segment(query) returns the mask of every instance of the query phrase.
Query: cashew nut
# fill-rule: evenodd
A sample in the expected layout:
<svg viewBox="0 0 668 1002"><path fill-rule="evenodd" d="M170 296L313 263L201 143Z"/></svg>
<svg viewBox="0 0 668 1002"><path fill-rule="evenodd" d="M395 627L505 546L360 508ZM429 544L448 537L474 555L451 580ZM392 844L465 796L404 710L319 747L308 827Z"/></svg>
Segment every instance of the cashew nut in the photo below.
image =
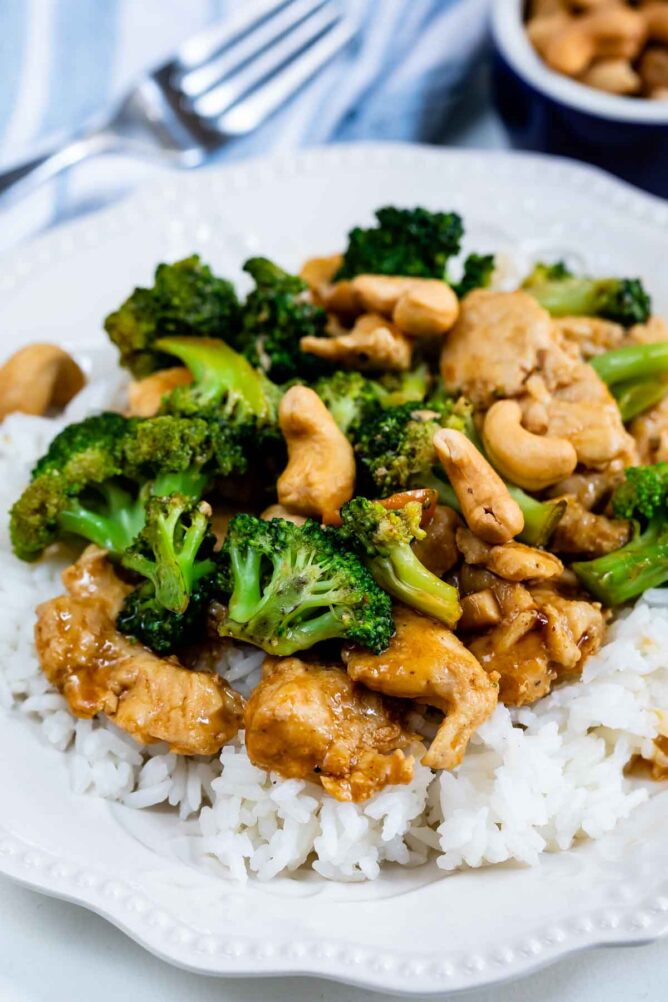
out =
<svg viewBox="0 0 668 1002"><path fill-rule="evenodd" d="M363 309L372 312L391 318L395 306L400 297L412 286L416 279L408 276L400 276L376 274L362 274L355 277L350 281L355 294Z"/></svg>
<svg viewBox="0 0 668 1002"><path fill-rule="evenodd" d="M641 89L642 81L639 75L635 70L628 59L602 59L596 61L581 77L582 82L592 87L611 93L623 95L630 95L638 93Z"/></svg>
<svg viewBox="0 0 668 1002"><path fill-rule="evenodd" d="M289 462L277 482L278 501L281 505L293 512L307 516L319 516L338 508L353 496L355 483L355 461L352 447L336 424L329 411L318 395L308 387L298 385L290 388L283 397L279 409L279 423L287 444Z"/></svg>
<svg viewBox="0 0 668 1002"><path fill-rule="evenodd" d="M482 433L485 447L492 463L501 474L513 483L528 490L539 491L570 475L577 465L577 454L573 444L564 438L533 434L522 426L522 409L515 400L502 400L492 405L485 416Z"/></svg>
<svg viewBox="0 0 668 1002"><path fill-rule="evenodd" d="M352 329L348 332L328 337L307 336L301 339L300 344L302 351L308 352L347 367L361 370L372 369L395 371L404 371L410 368L412 356L413 344L394 324L382 317L375 314L366 314L358 319Z"/></svg>
<svg viewBox="0 0 668 1002"><path fill-rule="evenodd" d="M37 343L24 347L11 356L0 369L0 419L14 412L43 416L51 407L63 408L85 386L85 378L80 368L71 356L57 345Z"/></svg>
<svg viewBox="0 0 668 1002"><path fill-rule="evenodd" d="M158 371L145 378L131 383L128 389L128 412L129 416L146 417L151 417L157 414L160 408L163 397L177 387L190 384L192 380L192 375L186 367L174 367Z"/></svg>
<svg viewBox="0 0 668 1002"><path fill-rule="evenodd" d="M436 453L451 483L461 507L463 516L470 529L487 543L505 543L523 530L524 518L518 505L511 497L506 486L496 472L468 438L460 432L450 429L441 429L435 434L433 442Z"/></svg>
<svg viewBox="0 0 668 1002"><path fill-rule="evenodd" d="M343 315L353 317L362 311L351 281L345 280L334 282L333 278L341 265L344 258L340 253L326 257L312 258L305 262L300 272L300 276L307 284L311 290L315 301L326 309Z"/></svg>
<svg viewBox="0 0 668 1002"><path fill-rule="evenodd" d="M459 300L450 286L439 280L422 279L415 282L398 300L393 311L393 320L401 330L414 337L433 336L444 334L454 326L459 314Z"/></svg>
<svg viewBox="0 0 668 1002"><path fill-rule="evenodd" d="M644 52L639 64L639 71L645 93L653 96L656 92L668 87L668 48L651 47Z"/></svg>
<svg viewBox="0 0 668 1002"><path fill-rule="evenodd" d="M454 325L459 313L459 300L452 289L443 280L367 274L354 277L352 285L364 309L392 318L395 324L405 333L415 337L436 336L445 333Z"/></svg>
<svg viewBox="0 0 668 1002"><path fill-rule="evenodd" d="M646 4L643 8L641 12L645 19L648 34L650 39L657 42L668 44L668 6L663 2L654 2Z"/></svg>
<svg viewBox="0 0 668 1002"><path fill-rule="evenodd" d="M530 41L538 53L544 58L548 47L555 35L571 22L568 14L564 9L534 16L527 24L527 33Z"/></svg>
<svg viewBox="0 0 668 1002"><path fill-rule="evenodd" d="M544 58L552 69L570 76L579 76L585 72L596 58L634 58L640 50L645 40L647 32L646 20L642 12L626 7L605 7L590 12L581 17L574 17L548 41L544 48Z"/></svg>

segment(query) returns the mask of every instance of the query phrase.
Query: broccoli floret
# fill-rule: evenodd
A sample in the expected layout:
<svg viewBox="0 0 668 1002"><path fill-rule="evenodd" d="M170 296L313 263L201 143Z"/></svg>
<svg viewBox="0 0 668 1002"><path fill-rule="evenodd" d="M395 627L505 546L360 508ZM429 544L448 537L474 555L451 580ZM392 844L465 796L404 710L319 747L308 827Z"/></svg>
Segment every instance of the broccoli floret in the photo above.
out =
<svg viewBox="0 0 668 1002"><path fill-rule="evenodd" d="M626 327L647 321L651 312L651 301L640 279L600 278L573 275L559 262L555 265L537 264L521 286L536 299L552 316L582 315L597 316L614 321Z"/></svg>
<svg viewBox="0 0 668 1002"><path fill-rule="evenodd" d="M171 337L161 339L155 343L159 349L177 357L183 361L193 376L193 384L176 388L165 398L164 407L168 413L185 415L213 417L235 426L252 425L259 427L275 424L281 393L278 387L237 352L220 340L194 337L188 338Z"/></svg>
<svg viewBox="0 0 668 1002"><path fill-rule="evenodd" d="M14 552L22 559L35 560L46 547L67 533L74 533L113 551L125 549L141 526L143 515L143 500L129 491L123 481L123 450L126 437L134 427L136 423L116 414L102 414L66 428L54 439L46 453L35 465L31 482L12 508L10 515L10 534Z"/></svg>
<svg viewBox="0 0 668 1002"><path fill-rule="evenodd" d="M402 373L383 374L378 380L366 378L360 372L339 370L328 376L321 377L313 387L330 411L340 429L353 441L368 421L376 417L382 408L390 408L413 402L413 406L423 400L428 390L430 379L427 367L423 365L415 369Z"/></svg>
<svg viewBox="0 0 668 1002"><path fill-rule="evenodd" d="M429 392L432 384L432 377L426 364L422 362L413 369L403 372L382 374L377 381L379 388L380 402L383 407L392 407L411 402L422 402Z"/></svg>
<svg viewBox="0 0 668 1002"><path fill-rule="evenodd" d="M410 501L401 510L389 511L379 502L356 496L341 507L342 526L339 531L343 539L362 555L377 584L387 592L404 603L453 627L461 615L457 589L438 578L421 563L411 548L412 541L424 538L425 534L421 527L422 507L418 501Z"/></svg>
<svg viewBox="0 0 668 1002"><path fill-rule="evenodd" d="M325 336L327 321L326 311L310 301L307 284L299 277L286 272L266 258L250 258L243 268L255 281L256 287L249 295L243 308L241 327L231 342L248 360L252 365L260 369L274 381L280 383L299 378L309 381L330 370L329 364L316 356L300 350L300 338L307 336Z"/></svg>
<svg viewBox="0 0 668 1002"><path fill-rule="evenodd" d="M162 491L166 494L179 491L196 500L200 498L213 477L224 477L245 472L247 467L244 438L241 430L214 419L209 420L171 415L161 415L137 423L132 434L127 436L123 449L124 467L126 474L141 480L159 478Z"/></svg>
<svg viewBox="0 0 668 1002"><path fill-rule="evenodd" d="M80 422L68 425L52 440L46 452L36 463L32 472L33 479L48 471L61 472L66 465L78 464L89 475L93 467L97 467L99 480L105 479L119 471L126 436L133 431L137 423L113 412L107 412L84 419Z"/></svg>
<svg viewBox="0 0 668 1002"><path fill-rule="evenodd" d="M470 420L471 408L465 401L456 401L445 397L435 402L433 407L410 403L381 410L361 428L356 445L356 455L373 487L384 496L399 491L427 485L423 482L438 464L433 442L434 435L442 427L449 427L466 432Z"/></svg>
<svg viewBox="0 0 668 1002"><path fill-rule="evenodd" d="M384 207L375 213L378 225L368 229L356 227L348 234L348 244L341 267L333 278L338 281L366 273L440 278L445 279L448 260L458 253L463 233L463 222L457 213L433 213L423 208L407 209Z"/></svg>
<svg viewBox="0 0 668 1002"><path fill-rule="evenodd" d="M158 602L152 581L145 581L132 590L126 597L116 620L117 630L132 637L161 655L166 655L200 641L206 633L208 613L215 574L198 581L193 588L185 613L172 613Z"/></svg>
<svg viewBox="0 0 668 1002"><path fill-rule="evenodd" d="M156 339L170 335L228 338L239 325L240 308L234 288L229 282L213 275L209 267L201 262L197 254L173 264L160 264L156 270L154 284L151 288L136 288L119 309L107 316L104 325L109 337L119 350L121 364L132 372L135 377L141 378L156 370L174 364L168 354L156 347Z"/></svg>
<svg viewBox="0 0 668 1002"><path fill-rule="evenodd" d="M659 463L655 465L632 467L626 470L625 479L615 490L612 500L613 509L616 516L629 519L640 516L646 519L652 519L668 506L668 463Z"/></svg>
<svg viewBox="0 0 668 1002"><path fill-rule="evenodd" d="M390 599L376 584L367 570L355 555L341 547L335 533L309 521L300 526L279 518L267 521L242 513L231 520L221 555L221 565L229 598L226 616L218 626L220 634L248 642L276 655L286 656L325 640L337 638L350 640L379 652L387 647L393 631Z"/></svg>
<svg viewBox="0 0 668 1002"><path fill-rule="evenodd" d="M321 377L312 387L328 408L341 431L354 440L360 426L379 409L382 389L379 383L365 377L359 372L338 370L330 376Z"/></svg>
<svg viewBox="0 0 668 1002"><path fill-rule="evenodd" d="M125 418L116 414L104 414L67 427L55 438L44 457L36 464L32 481L12 508L10 522L12 544L17 555L26 560L36 559L46 547L66 534L77 535L118 555L130 545L144 524L144 505L152 491L160 495L180 491L197 501L213 476L219 470L206 422L168 417L143 420Z"/></svg>
<svg viewBox="0 0 668 1002"><path fill-rule="evenodd" d="M618 404L623 421L628 421L663 399L668 393L668 342L663 341L644 344L628 345L604 353L591 359L590 363L612 392Z"/></svg>
<svg viewBox="0 0 668 1002"><path fill-rule="evenodd" d="M153 496L147 502L144 526L132 545L122 554L121 561L126 568L148 579L153 585L157 602L169 611L182 614L187 609L192 591L199 580L214 572L216 565L213 559L215 540L209 524L210 507L204 503L193 504L186 496L176 493L168 496Z"/></svg>
<svg viewBox="0 0 668 1002"><path fill-rule="evenodd" d="M583 586L605 605L613 607L634 599L650 588L657 587L668 582L668 463L654 466L629 468L625 480L615 491L612 501L614 513L619 517L632 518L639 517L634 537L620 549L590 561L575 562L572 566Z"/></svg>
<svg viewBox="0 0 668 1002"><path fill-rule="evenodd" d="M465 258L462 277L459 282L453 284L453 288L460 299L476 288L486 288L490 285L495 266L495 255L480 255L476 253L471 253Z"/></svg>

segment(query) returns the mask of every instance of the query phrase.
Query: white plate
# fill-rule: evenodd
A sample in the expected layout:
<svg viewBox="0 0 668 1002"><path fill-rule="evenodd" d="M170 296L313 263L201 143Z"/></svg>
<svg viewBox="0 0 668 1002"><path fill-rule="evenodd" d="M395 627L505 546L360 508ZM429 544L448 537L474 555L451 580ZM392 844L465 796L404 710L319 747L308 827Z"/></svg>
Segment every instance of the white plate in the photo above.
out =
<svg viewBox="0 0 668 1002"><path fill-rule="evenodd" d="M434 866L386 869L376 882L360 885L332 884L314 877L241 887L194 870L169 853L179 825L167 813L133 811L70 793L64 755L44 746L26 721L3 712L0 721L0 871L38 890L80 903L103 915L152 952L182 967L209 974L316 974L379 989L423 994L471 987L515 976L580 948L605 943L636 943L668 933L668 840L668 793L659 793L607 838L547 857L534 869L507 866L446 876ZM336 251L350 225L368 219L372 208L389 203L461 210L471 242L479 251L516 247L527 253L567 252L595 271L643 276L654 294L657 309L668 312L663 280L668 254L668 206L588 168L540 157L374 145L335 148L171 178L113 209L57 231L7 256L0 267L0 322L4 353L25 342L48 339L85 348L101 344L101 318L135 285L149 280L155 263L197 250L219 271L237 276L240 261L259 250L291 268L310 254Z"/></svg>

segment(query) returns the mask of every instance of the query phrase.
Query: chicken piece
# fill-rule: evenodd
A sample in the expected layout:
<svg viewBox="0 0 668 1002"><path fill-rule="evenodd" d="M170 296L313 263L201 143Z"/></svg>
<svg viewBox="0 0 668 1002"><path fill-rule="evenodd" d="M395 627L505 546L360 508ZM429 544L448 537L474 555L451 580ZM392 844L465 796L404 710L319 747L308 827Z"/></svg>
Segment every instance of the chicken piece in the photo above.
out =
<svg viewBox="0 0 668 1002"><path fill-rule="evenodd" d="M547 623L543 631L550 656L558 668L558 673L573 671L580 673L587 657L599 649L603 640L605 629L604 619L599 605L586 601L567 598L559 594L555 589L547 587L536 587L531 593Z"/></svg>
<svg viewBox="0 0 668 1002"><path fill-rule="evenodd" d="M185 669L175 658L161 658L118 632L115 627L115 618L129 589L116 575L103 550L90 545L76 564L63 571L63 581L68 593L42 603L38 608L35 636L40 663L47 678L64 695L74 716L90 718L102 713L142 744L166 741L173 753L188 755L213 755L237 733L242 722L243 699L216 674Z"/></svg>
<svg viewBox="0 0 668 1002"><path fill-rule="evenodd" d="M627 520L615 519L589 511L572 495L566 495L563 499L567 502L565 510L550 539L550 548L559 553L576 554L592 558L618 549L628 541L630 534L630 525Z"/></svg>
<svg viewBox="0 0 668 1002"><path fill-rule="evenodd" d="M539 580L559 577L563 570L563 563L554 554L513 541L500 545L492 546L479 539L468 529L461 528L456 531L456 543L467 564L483 565L495 574L509 581Z"/></svg>
<svg viewBox="0 0 668 1002"><path fill-rule="evenodd" d="M306 336L301 339L300 344L301 350L346 367L363 371L369 369L388 371L404 371L410 368L412 359L413 341L401 332L395 324L376 314L365 314L358 319L351 330L325 337Z"/></svg>
<svg viewBox="0 0 668 1002"><path fill-rule="evenodd" d="M485 669L500 676L499 701L508 705L526 705L549 693L555 681L560 681L566 676L580 673L588 656L600 647L604 633L604 619L599 605L564 597L553 588L542 585L516 593L517 602L514 608L509 592L505 594L490 574L485 583L492 589L503 612L503 621L490 631L472 640L468 647ZM527 606L527 595L532 603Z"/></svg>
<svg viewBox="0 0 668 1002"><path fill-rule="evenodd" d="M352 681L340 666L308 664L296 658L269 658L263 663L263 677L247 703L245 714L245 736L248 755L255 765L288 778L319 780L326 791L338 800L359 802L368 799L387 785L410 783L413 773L413 758L402 750L417 742L416 736L403 726L401 709Z"/></svg>
<svg viewBox="0 0 668 1002"><path fill-rule="evenodd" d="M128 415L145 418L155 416L160 409L163 397L177 387L192 384L192 375L186 367L174 367L160 370L143 379L131 382L128 388Z"/></svg>
<svg viewBox="0 0 668 1002"><path fill-rule="evenodd" d="M497 398L512 398L522 393L526 379L541 366L541 357L554 346L550 315L526 292L499 292L476 289L463 300L458 321L446 337L441 355L440 367L445 388L452 393L462 393L478 407L487 409Z"/></svg>
<svg viewBox="0 0 668 1002"><path fill-rule="evenodd" d="M498 694L497 681L493 673L486 673L457 637L441 623L423 616L411 609L398 605L394 611L396 632L386 651L378 656L360 648L344 649L343 658L352 679L386 695L416 700L441 710L446 715L422 762L429 767L440 769L453 769L461 762L472 734L495 710Z"/></svg>
<svg viewBox="0 0 668 1002"><path fill-rule="evenodd" d="M628 331L625 343L632 343L639 344L652 343L668 339L668 324L663 317L656 315L652 315L646 323L633 325Z"/></svg>
<svg viewBox="0 0 668 1002"><path fill-rule="evenodd" d="M651 776L654 781L665 781L668 777L668 735L661 734L653 740L654 750L650 760L641 760L651 766Z"/></svg>
<svg viewBox="0 0 668 1002"><path fill-rule="evenodd" d="M623 479L623 475L609 472L599 472L589 471L585 473L575 473L556 484L547 491L547 497L556 499L565 496L572 496L584 508L589 511L593 510L606 501L610 496L619 482Z"/></svg>
<svg viewBox="0 0 668 1002"><path fill-rule="evenodd" d="M433 573L440 577L447 573L457 562L459 558L455 537L456 530L462 524L460 518L453 509L443 505L436 505L432 519L426 527L426 537L413 545L413 551L420 561Z"/></svg>
<svg viewBox="0 0 668 1002"><path fill-rule="evenodd" d="M602 318L583 316L568 316L552 319L553 331L559 340L563 339L565 347L572 345L577 349L579 357L586 360L594 356L623 345L626 334L625 329L619 324Z"/></svg>
<svg viewBox="0 0 668 1002"><path fill-rule="evenodd" d="M491 590L501 611L502 619L510 618L520 611L534 608L534 602L530 592L524 585L518 583L506 581L489 571L480 567L463 564L459 573L460 590L464 597L486 590Z"/></svg>
<svg viewBox="0 0 668 1002"><path fill-rule="evenodd" d="M637 417L630 423L630 432L634 439L638 452L640 462L644 464L652 464L668 461L668 397L665 397L662 401Z"/></svg>
<svg viewBox="0 0 668 1002"><path fill-rule="evenodd" d="M605 468L616 458L631 466L636 457L635 443L624 427L618 407L608 389L592 367L585 363L580 363L571 371L569 381L551 387L547 379L546 384L551 391L550 397L543 405L542 413L538 416L534 407L524 409L524 423L528 430L538 434L545 434L570 441L576 451L579 463L589 468Z"/></svg>
<svg viewBox="0 0 668 1002"><path fill-rule="evenodd" d="M521 398L524 426L529 432L569 441L575 449L579 463L591 468L604 467L615 459L633 463L635 452L633 441L624 428L617 405L604 383L590 366L569 354L566 340L554 325L549 315L532 297L521 291L510 293L475 290L463 300L459 320L447 337L441 355L441 374L447 391L464 393L478 408L487 409L499 398Z"/></svg>
<svg viewBox="0 0 668 1002"><path fill-rule="evenodd" d="M508 705L520 706L531 703L548 694L557 676L556 666L552 664L541 628L545 626L547 621L536 609L521 612L470 643L470 649L485 670L497 673L499 677L499 702Z"/></svg>
<svg viewBox="0 0 668 1002"><path fill-rule="evenodd" d="M499 624L502 619L501 609L492 589L486 588L461 598L462 615L457 624L458 630L465 632L483 630Z"/></svg>

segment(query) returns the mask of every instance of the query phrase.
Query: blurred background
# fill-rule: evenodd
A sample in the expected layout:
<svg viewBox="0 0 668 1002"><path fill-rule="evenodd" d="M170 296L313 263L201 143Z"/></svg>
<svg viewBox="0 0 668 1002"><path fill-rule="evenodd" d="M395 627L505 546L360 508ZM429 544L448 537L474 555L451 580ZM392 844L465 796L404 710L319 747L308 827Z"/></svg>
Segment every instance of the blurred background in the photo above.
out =
<svg viewBox="0 0 668 1002"><path fill-rule="evenodd" d="M214 64L212 80L230 70L243 44L265 56L278 49L262 50L263 37L273 43L283 26L283 45L298 31L326 43L334 30L331 58L316 53L314 74L292 95L281 101L275 114L247 134L224 140L203 159L206 165L321 143L379 139L410 140L462 146L504 146L507 140L492 108L489 93L488 0L294 0L288 4L256 0L4 0L0 4L0 169L10 169L45 152L61 149L72 137L97 124L143 75L173 56L185 42L204 30L204 44L223 46L223 65ZM89 159L28 194L12 188L0 200L4 218L0 233L0 246L5 247L43 228L111 201L172 164L114 153ZM255 26L252 19L277 13L283 20L273 26L266 20ZM141 97L150 105L151 94Z"/></svg>
<svg viewBox="0 0 668 1002"><path fill-rule="evenodd" d="M317 144L378 140L414 141L461 147L513 147L574 157L602 166L648 191L668 197L668 0L0 0L0 250L48 226L110 203L150 177L175 167L200 167Z"/></svg>

